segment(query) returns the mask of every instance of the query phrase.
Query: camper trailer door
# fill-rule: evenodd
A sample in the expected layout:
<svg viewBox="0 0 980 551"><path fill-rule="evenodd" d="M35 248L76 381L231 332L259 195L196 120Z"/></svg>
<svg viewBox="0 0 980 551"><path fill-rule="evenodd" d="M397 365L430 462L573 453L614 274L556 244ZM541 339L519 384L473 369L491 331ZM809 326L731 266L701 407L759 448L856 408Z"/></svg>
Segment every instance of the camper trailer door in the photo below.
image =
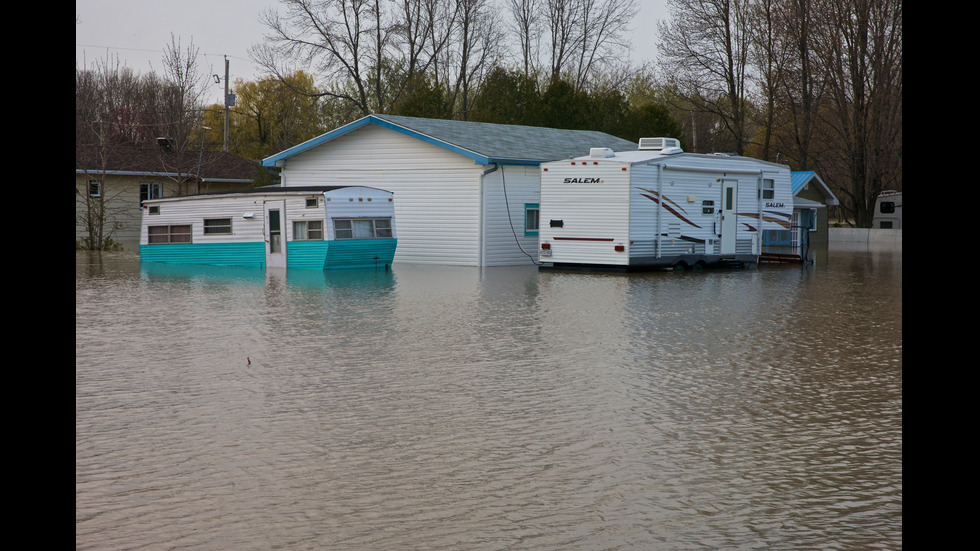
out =
<svg viewBox="0 0 980 551"><path fill-rule="evenodd" d="M720 253L724 255L734 254L736 249L737 217L736 213L738 189L737 180L722 180L722 211Z"/></svg>
<svg viewBox="0 0 980 551"><path fill-rule="evenodd" d="M266 268L286 268L286 262L285 205L284 201L264 201L265 220L266 262Z"/></svg>

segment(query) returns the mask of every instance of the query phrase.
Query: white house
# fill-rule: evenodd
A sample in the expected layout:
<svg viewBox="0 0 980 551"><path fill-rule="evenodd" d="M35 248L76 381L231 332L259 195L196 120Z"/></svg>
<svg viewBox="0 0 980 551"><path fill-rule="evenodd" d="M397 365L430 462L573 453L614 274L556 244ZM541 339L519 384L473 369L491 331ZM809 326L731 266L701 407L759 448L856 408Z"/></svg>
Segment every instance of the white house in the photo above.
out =
<svg viewBox="0 0 980 551"><path fill-rule="evenodd" d="M607 147L616 151L635 150L637 144L601 132L379 115L370 115L268 158L261 164L281 168L281 186L364 186L393 192L399 239L394 262L476 266L522 265L537 259L538 242L537 223L541 163L584 155L593 147Z"/></svg>

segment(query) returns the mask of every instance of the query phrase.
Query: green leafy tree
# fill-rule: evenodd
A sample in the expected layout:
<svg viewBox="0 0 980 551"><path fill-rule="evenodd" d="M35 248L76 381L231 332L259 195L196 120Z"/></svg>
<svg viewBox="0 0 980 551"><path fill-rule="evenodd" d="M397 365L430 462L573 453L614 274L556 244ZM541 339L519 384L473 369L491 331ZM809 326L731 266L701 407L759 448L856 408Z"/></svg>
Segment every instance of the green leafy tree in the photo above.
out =
<svg viewBox="0 0 980 551"><path fill-rule="evenodd" d="M268 77L256 82L236 81L234 87L236 95L236 105L231 111L229 142L231 152L246 158L261 159L319 135L325 130L320 122L317 92L310 75L302 71L298 71L281 79ZM220 143L223 130L223 106L213 105L208 109L205 125L210 128L206 143Z"/></svg>
<svg viewBox="0 0 980 551"><path fill-rule="evenodd" d="M591 129L594 121L590 119L591 103L589 95L584 91L576 90L571 83L563 79L555 78L550 82L541 95L541 107L539 113L538 125L555 128L572 129Z"/></svg>
<svg viewBox="0 0 980 551"><path fill-rule="evenodd" d="M407 85L402 98L392 110L392 114L407 116L440 119L452 119L453 111L452 106L444 89L424 74L414 76Z"/></svg>
<svg viewBox="0 0 980 551"><path fill-rule="evenodd" d="M487 122L505 124L535 125L538 121L541 102L534 79L517 71L511 71L498 66L484 79L475 99L469 120L477 122Z"/></svg>

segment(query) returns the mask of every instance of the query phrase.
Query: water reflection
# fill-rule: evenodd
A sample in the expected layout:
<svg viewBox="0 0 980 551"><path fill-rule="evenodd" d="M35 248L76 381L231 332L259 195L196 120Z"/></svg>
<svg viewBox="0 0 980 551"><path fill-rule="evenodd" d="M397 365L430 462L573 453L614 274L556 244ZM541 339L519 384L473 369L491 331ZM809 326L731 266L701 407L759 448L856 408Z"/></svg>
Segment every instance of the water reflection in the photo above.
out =
<svg viewBox="0 0 980 551"><path fill-rule="evenodd" d="M900 548L902 515L901 426L901 255L848 251L831 256L825 265L700 273L604 274L539 272L532 267L482 269L397 265L389 272L284 271L140 265L137 257L76 257L76 548L305 549L569 549Z"/></svg>

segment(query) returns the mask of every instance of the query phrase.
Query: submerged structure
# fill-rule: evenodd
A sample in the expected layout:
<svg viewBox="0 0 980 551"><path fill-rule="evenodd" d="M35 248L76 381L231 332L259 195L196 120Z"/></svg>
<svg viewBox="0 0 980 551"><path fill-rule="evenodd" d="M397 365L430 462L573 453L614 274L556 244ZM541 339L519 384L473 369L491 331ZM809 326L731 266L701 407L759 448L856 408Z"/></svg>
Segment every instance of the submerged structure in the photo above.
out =
<svg viewBox="0 0 980 551"><path fill-rule="evenodd" d="M393 192L362 186L316 186L287 188L271 186L238 191L148 200L144 201L139 246L141 262L154 262L326 270L388 267L393 260L397 244Z"/></svg>
<svg viewBox="0 0 980 551"><path fill-rule="evenodd" d="M643 138L636 150L617 152L607 148L592 148L589 155L541 164L539 260L550 268L695 269L716 265L753 266L759 262L764 232L790 230L793 214L793 197L788 166L738 156L684 153L674 138Z"/></svg>

